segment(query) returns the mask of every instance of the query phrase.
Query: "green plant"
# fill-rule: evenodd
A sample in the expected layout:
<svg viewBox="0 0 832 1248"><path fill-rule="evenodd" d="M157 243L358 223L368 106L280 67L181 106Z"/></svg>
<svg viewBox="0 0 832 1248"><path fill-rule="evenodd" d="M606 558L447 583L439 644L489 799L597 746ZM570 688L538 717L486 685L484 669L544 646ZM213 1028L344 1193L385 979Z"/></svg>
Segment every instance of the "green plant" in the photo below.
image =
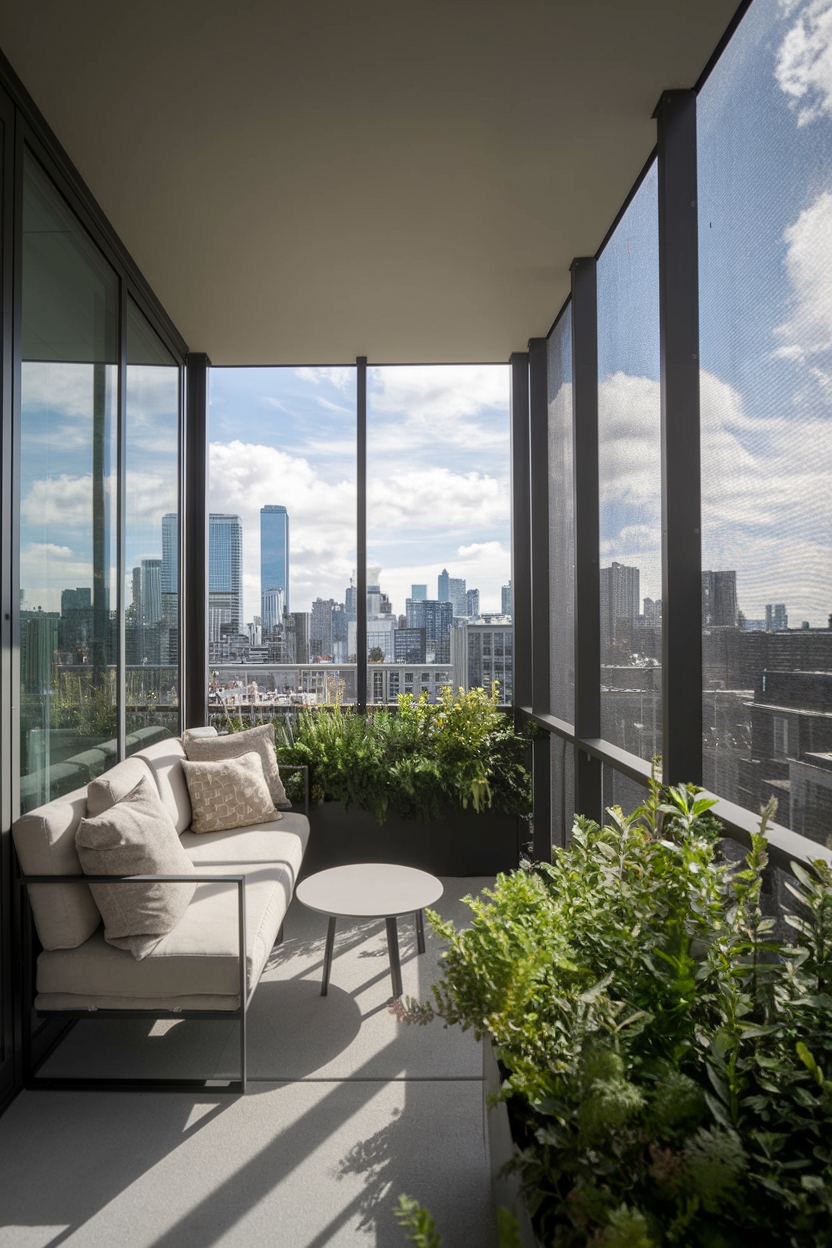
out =
<svg viewBox="0 0 832 1248"><path fill-rule="evenodd" d="M381 707L363 716L348 708L319 707L301 711L294 725L286 722L277 728L277 752L280 763L308 764L313 801L334 800L346 808L353 804L368 810L382 824L390 810L402 817L426 821L446 806L471 806L478 812L490 807L509 813L527 815L531 806L530 781L524 762L527 739L515 732L511 719L498 709L498 692L495 688L489 697L481 688L455 694L448 688L434 704L425 696L400 695L397 713Z"/></svg>
<svg viewBox="0 0 832 1248"><path fill-rule="evenodd" d="M514 1117L519 1153L516 1163L539 1234L547 1248L617 1245L635 1248L829 1245L832 1215L832 869L823 861L795 871L790 887L799 909L790 919L798 938L792 946L777 941L761 907L769 807L743 864L726 861L709 802L691 785L665 790L654 779L646 803L629 817L614 808L605 827L577 818L571 845L552 861L500 877L486 897L469 900L473 920L462 932L431 914L432 926L447 942L440 981L427 1004L407 1002L404 1017L421 1024L436 1016L491 1037L504 1072L503 1091Z"/></svg>

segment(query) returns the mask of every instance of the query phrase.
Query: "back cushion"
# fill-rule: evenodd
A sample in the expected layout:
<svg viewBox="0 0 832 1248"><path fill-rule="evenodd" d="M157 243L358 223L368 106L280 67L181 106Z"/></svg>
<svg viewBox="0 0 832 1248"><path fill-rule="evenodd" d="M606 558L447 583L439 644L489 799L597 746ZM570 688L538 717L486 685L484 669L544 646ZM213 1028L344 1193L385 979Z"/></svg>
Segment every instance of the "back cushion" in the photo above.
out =
<svg viewBox="0 0 832 1248"><path fill-rule="evenodd" d="M11 829L23 875L62 875L83 873L75 845L75 833L86 812L87 788L80 788L20 817ZM45 950L70 949L83 944L100 925L100 915L87 884L56 884L52 885L29 886L29 896L38 935Z"/></svg>
<svg viewBox="0 0 832 1248"><path fill-rule="evenodd" d="M172 738L154 744L138 752L132 759L143 759L150 768L154 776L162 803L172 818L177 830L180 834L190 827L192 817L190 799L181 760L186 757L184 749L178 740Z"/></svg>
<svg viewBox="0 0 832 1248"><path fill-rule="evenodd" d="M98 816L111 808L133 790L143 777L155 782L155 778L147 762L138 756L132 756L118 763L108 771L90 782L87 791L87 803L86 816L92 818Z"/></svg>

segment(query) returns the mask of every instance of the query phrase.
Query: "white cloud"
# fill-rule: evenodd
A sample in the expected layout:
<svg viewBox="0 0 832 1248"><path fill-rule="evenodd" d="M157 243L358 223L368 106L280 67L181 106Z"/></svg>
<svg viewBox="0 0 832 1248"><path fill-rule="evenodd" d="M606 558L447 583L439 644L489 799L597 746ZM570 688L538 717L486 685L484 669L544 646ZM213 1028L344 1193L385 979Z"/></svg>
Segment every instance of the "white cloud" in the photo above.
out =
<svg viewBox="0 0 832 1248"><path fill-rule="evenodd" d="M323 381L327 381L338 389L344 391L354 384L356 370L352 367L308 367L304 366L295 370L295 375L300 379L318 385Z"/></svg>
<svg viewBox="0 0 832 1248"><path fill-rule="evenodd" d="M382 589L390 596L395 614L403 614L413 584L426 584L429 598L436 597L438 573L445 567L451 576L464 578L468 589L480 589L480 609L484 612L497 612L501 606L501 587L507 583L511 575L511 558L509 546L497 540L459 545L455 554L443 562L430 561L383 567L380 576Z"/></svg>
<svg viewBox="0 0 832 1248"><path fill-rule="evenodd" d="M779 49L775 74L778 83L798 112L798 126L804 126L826 115L832 115L832 5L829 0L811 0L802 7L796 20L787 33ZM781 6L787 14L793 13L798 6L791 0Z"/></svg>
<svg viewBox="0 0 832 1248"><path fill-rule="evenodd" d="M832 284L829 280L829 263L832 258L832 190L819 195L784 232L783 239L787 246L785 266L792 289L791 315L788 321L776 329L776 334L784 343L775 354L785 358L802 361L809 356L832 348Z"/></svg>
<svg viewBox="0 0 832 1248"><path fill-rule="evenodd" d="M55 526L62 530L90 530L93 517L93 479L91 473L80 475L62 474L56 477L40 478L32 482L21 504L22 519L34 528ZM171 480L169 474L138 472L128 472L126 496L128 540L134 527L158 528L158 546L161 551L161 519L166 512L175 511L177 504L176 482ZM105 506L114 506L114 482L110 476L104 479Z"/></svg>
<svg viewBox="0 0 832 1248"><path fill-rule="evenodd" d="M71 558L73 553L71 548L67 546L58 545L54 543L46 543L32 542L28 544L26 554L36 557L50 557L56 559L66 559Z"/></svg>
<svg viewBox="0 0 832 1248"><path fill-rule="evenodd" d="M373 478L368 487L368 522L373 531L406 530L416 533L431 530L461 530L490 528L497 524L508 523L510 502L508 482L474 472L458 474L442 466L401 471Z"/></svg>

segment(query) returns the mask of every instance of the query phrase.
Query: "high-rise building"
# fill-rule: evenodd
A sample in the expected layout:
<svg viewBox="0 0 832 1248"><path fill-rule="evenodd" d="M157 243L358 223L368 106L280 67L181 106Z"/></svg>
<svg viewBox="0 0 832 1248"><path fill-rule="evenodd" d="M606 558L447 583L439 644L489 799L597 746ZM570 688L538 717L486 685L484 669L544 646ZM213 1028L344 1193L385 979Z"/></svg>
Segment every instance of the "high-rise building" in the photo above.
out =
<svg viewBox="0 0 832 1248"><path fill-rule="evenodd" d="M416 601L423 601L427 600L427 584L412 584L411 591L411 598Z"/></svg>
<svg viewBox="0 0 832 1248"><path fill-rule="evenodd" d="M448 601L406 599L406 625L408 629L425 629L426 637L426 662L450 663L450 632L453 621L453 605Z"/></svg>
<svg viewBox="0 0 832 1248"><path fill-rule="evenodd" d="M220 641L222 625L232 625L234 632L241 633L243 621L242 566L242 524L239 515L217 513L209 513L209 641Z"/></svg>
<svg viewBox="0 0 832 1248"><path fill-rule="evenodd" d="M162 594L178 594L178 517L176 513L166 513L162 518L162 545L161 590Z"/></svg>
<svg viewBox="0 0 832 1248"><path fill-rule="evenodd" d="M261 623L262 635L268 638L282 625L284 613L284 594L282 588L273 588L261 591Z"/></svg>
<svg viewBox="0 0 832 1248"><path fill-rule="evenodd" d="M286 507L281 505L264 505L260 512L260 572L261 596L271 589L281 589L283 593L283 600L286 611L290 610L289 577L290 573L289 518ZM265 617L265 610L261 604L261 616Z"/></svg>
<svg viewBox="0 0 832 1248"><path fill-rule="evenodd" d="M447 569L443 569L438 578L438 588L437 597L438 601L443 602L450 601L450 578Z"/></svg>
<svg viewBox="0 0 832 1248"><path fill-rule="evenodd" d="M334 598L325 600L318 598L312 602L309 643L310 659L319 658L323 656L333 657L332 614L336 604Z"/></svg>
<svg viewBox="0 0 832 1248"><path fill-rule="evenodd" d="M394 654L394 662L411 664L426 663L426 630L422 628L403 628L399 627L393 632Z"/></svg>
<svg viewBox="0 0 832 1248"><path fill-rule="evenodd" d="M480 595L478 589L471 589L466 591L466 617L474 623L480 618Z"/></svg>
<svg viewBox="0 0 832 1248"><path fill-rule="evenodd" d="M357 590L355 585L354 578L351 578L350 583L345 592L345 609L347 620L354 622L357 618Z"/></svg>
<svg viewBox="0 0 832 1248"><path fill-rule="evenodd" d="M509 624L476 624L463 622L454 624L450 634L450 661L453 665L453 688L483 688L490 693L494 683L498 683L500 703L511 703L513 699L513 626Z"/></svg>
<svg viewBox="0 0 832 1248"><path fill-rule="evenodd" d="M454 617L466 618L467 612L466 582L464 578L449 578L449 598L452 604Z"/></svg>
<svg viewBox="0 0 832 1248"><path fill-rule="evenodd" d="M619 640L622 628L631 630L635 625L639 614L640 592L640 569L613 562L610 567L601 569L600 583L601 637L602 652Z"/></svg>
<svg viewBox="0 0 832 1248"><path fill-rule="evenodd" d="M738 609L735 570L702 570L702 621L704 627L736 627L738 623Z"/></svg>
<svg viewBox="0 0 832 1248"><path fill-rule="evenodd" d="M501 613L505 616L512 616L512 585L510 579L507 584L501 587Z"/></svg>
<svg viewBox="0 0 832 1248"><path fill-rule="evenodd" d="M788 618L786 604L779 603L777 604L767 604L765 608L766 617L765 632L780 632L788 630Z"/></svg>
<svg viewBox="0 0 832 1248"><path fill-rule="evenodd" d="M140 603L141 622L145 627L149 627L159 622L162 618L162 580L163 560L158 558L147 558L141 560L139 569L140 577Z"/></svg>

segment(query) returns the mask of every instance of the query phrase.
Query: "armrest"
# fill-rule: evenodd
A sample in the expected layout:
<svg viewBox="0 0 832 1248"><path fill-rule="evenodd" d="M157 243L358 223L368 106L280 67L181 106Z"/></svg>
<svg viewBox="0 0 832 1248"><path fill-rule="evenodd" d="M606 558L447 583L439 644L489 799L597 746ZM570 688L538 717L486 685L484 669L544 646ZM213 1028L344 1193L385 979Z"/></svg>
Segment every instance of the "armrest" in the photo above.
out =
<svg viewBox="0 0 832 1248"><path fill-rule="evenodd" d="M244 874L233 874L213 875L196 873L192 875L176 874L150 874L126 876L114 875L86 875L82 874L62 875L15 875L18 886L61 884L70 882L111 884L124 882L213 883L221 882L237 885L238 925L238 954L240 985L240 1005L243 1010L247 1009L248 992L246 946L246 923L245 878Z"/></svg>
<svg viewBox="0 0 832 1248"><path fill-rule="evenodd" d="M279 766L281 770L285 772L292 771L302 771L304 774L304 812L307 818L309 818L310 808L309 773L309 767L305 764L289 764L280 763Z"/></svg>

